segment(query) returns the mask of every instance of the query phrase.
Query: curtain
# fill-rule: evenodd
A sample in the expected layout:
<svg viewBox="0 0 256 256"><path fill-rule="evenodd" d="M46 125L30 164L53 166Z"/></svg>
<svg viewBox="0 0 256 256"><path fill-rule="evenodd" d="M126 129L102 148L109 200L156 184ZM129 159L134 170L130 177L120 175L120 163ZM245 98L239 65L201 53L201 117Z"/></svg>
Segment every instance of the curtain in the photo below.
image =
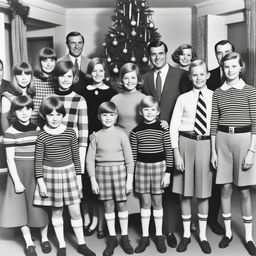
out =
<svg viewBox="0 0 256 256"><path fill-rule="evenodd" d="M250 85L256 86L256 59L255 61L256 55L256 5L256 1L254 0L247 0L245 1L246 11L246 18L247 38L248 58L247 76L247 80Z"/></svg>
<svg viewBox="0 0 256 256"><path fill-rule="evenodd" d="M12 20L11 23L11 34L12 48L13 64L19 63L24 61L28 62L27 43L26 32L27 28L23 20L19 15L15 15Z"/></svg>
<svg viewBox="0 0 256 256"><path fill-rule="evenodd" d="M207 16L202 16L197 19L197 53L198 59L200 59L206 62L207 64Z"/></svg>

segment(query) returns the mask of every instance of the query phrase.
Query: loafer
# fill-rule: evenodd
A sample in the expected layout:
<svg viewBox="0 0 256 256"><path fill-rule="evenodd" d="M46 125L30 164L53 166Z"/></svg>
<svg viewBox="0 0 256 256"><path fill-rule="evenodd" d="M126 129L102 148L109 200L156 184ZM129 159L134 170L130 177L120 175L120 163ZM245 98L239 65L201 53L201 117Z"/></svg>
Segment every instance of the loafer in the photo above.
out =
<svg viewBox="0 0 256 256"><path fill-rule="evenodd" d="M57 256L66 256L66 247L62 247L64 248L59 248L57 251Z"/></svg>
<svg viewBox="0 0 256 256"><path fill-rule="evenodd" d="M104 238L106 235L104 231L102 230L101 232L101 230L97 232L97 238L100 239Z"/></svg>
<svg viewBox="0 0 256 256"><path fill-rule="evenodd" d="M233 237L232 235L231 238L226 237L228 236L223 236L219 244L219 248L224 248L228 247L230 242L232 241Z"/></svg>
<svg viewBox="0 0 256 256"><path fill-rule="evenodd" d="M200 245L202 251L206 254L210 254L211 252L211 248L209 242L206 240L202 240L204 241L199 241L199 245Z"/></svg>
<svg viewBox="0 0 256 256"><path fill-rule="evenodd" d="M174 234L175 233L171 233L167 235L167 242L168 246L172 248L176 248L177 244L177 240Z"/></svg>
<svg viewBox="0 0 256 256"><path fill-rule="evenodd" d="M82 245L78 245L77 250L77 252L85 256L96 256L96 255L93 251L88 248L86 244L80 244Z"/></svg>
<svg viewBox="0 0 256 256"><path fill-rule="evenodd" d="M31 245L32 246L25 247L24 250L26 256L37 256L36 249L35 251L35 246Z"/></svg>
<svg viewBox="0 0 256 256"><path fill-rule="evenodd" d="M224 235L225 233L225 231L223 227L217 222L215 223L213 223L209 224L210 229L211 227L212 232L213 232L218 235Z"/></svg>
<svg viewBox="0 0 256 256"><path fill-rule="evenodd" d="M107 246L103 252L103 256L109 256L113 255L114 251L114 250L118 245L118 241L116 237L117 236L109 236L107 243Z"/></svg>
<svg viewBox="0 0 256 256"><path fill-rule="evenodd" d="M150 242L149 237L141 237L141 238L138 245L135 249L135 253L140 253L144 252L147 247L149 246Z"/></svg>
<svg viewBox="0 0 256 256"><path fill-rule="evenodd" d="M177 252L183 252L187 250L187 247L190 242L191 242L191 238L182 237L182 238L178 246L177 247Z"/></svg>
<svg viewBox="0 0 256 256"><path fill-rule="evenodd" d="M165 253L167 249L165 244L165 240L164 236L157 236L155 237L155 241L156 247L158 252L163 253Z"/></svg>
<svg viewBox="0 0 256 256"><path fill-rule="evenodd" d="M89 236L93 235L96 230L96 226L94 229L91 229L89 226L89 228L85 230L84 234L85 236Z"/></svg>
<svg viewBox="0 0 256 256"><path fill-rule="evenodd" d="M122 235L121 237L120 244L122 249L123 249L126 254L133 254L133 248L130 243L130 241L128 235Z"/></svg>
<svg viewBox="0 0 256 256"><path fill-rule="evenodd" d="M50 244L49 241L45 241L41 243L42 252L46 254L50 253L52 249Z"/></svg>
<svg viewBox="0 0 256 256"><path fill-rule="evenodd" d="M247 250L250 255L256 255L256 248L254 243L252 242L254 241L248 241L245 245L245 246Z"/></svg>

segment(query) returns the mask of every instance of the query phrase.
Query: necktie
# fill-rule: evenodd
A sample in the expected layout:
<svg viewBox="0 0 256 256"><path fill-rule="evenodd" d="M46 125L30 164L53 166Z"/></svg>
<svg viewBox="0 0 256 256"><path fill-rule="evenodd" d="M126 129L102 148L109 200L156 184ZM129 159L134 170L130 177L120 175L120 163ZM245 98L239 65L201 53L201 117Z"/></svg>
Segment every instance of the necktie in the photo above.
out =
<svg viewBox="0 0 256 256"><path fill-rule="evenodd" d="M206 108L206 104L203 98L202 92L200 90L197 105L196 114L194 130L196 134L201 135L205 134L207 129Z"/></svg>
<svg viewBox="0 0 256 256"><path fill-rule="evenodd" d="M74 81L75 84L79 82L79 69L78 60L76 57L74 65L75 66L75 70Z"/></svg>
<svg viewBox="0 0 256 256"><path fill-rule="evenodd" d="M160 103L161 100L161 96L162 86L162 82L160 74L162 72L160 71L157 72L156 83L156 88L157 98Z"/></svg>

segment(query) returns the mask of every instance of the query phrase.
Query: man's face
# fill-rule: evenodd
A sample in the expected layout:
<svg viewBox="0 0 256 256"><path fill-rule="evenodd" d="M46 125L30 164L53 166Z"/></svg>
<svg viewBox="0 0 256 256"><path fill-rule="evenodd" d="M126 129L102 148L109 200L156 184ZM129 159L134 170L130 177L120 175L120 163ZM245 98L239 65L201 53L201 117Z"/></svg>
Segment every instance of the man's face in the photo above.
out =
<svg viewBox="0 0 256 256"><path fill-rule="evenodd" d="M68 41L67 46L69 50L69 54L74 57L79 57L82 53L84 44L83 41L82 37L79 35L77 36L69 37Z"/></svg>
<svg viewBox="0 0 256 256"><path fill-rule="evenodd" d="M224 45L218 45L216 49L216 57L219 64L220 65L221 65L221 61L224 56L228 53L232 52L232 47L230 43L228 43Z"/></svg>
<svg viewBox="0 0 256 256"><path fill-rule="evenodd" d="M158 47L151 47L150 50L150 60L155 69L160 69L165 66L165 65L167 62L167 55L165 51L164 45L162 45Z"/></svg>

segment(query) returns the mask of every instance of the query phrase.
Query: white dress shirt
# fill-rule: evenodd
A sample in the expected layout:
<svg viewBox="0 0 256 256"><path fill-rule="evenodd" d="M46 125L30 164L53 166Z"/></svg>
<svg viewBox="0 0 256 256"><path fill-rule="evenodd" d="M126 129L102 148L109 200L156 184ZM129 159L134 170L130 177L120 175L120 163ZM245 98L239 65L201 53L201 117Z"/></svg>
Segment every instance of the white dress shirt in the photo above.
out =
<svg viewBox="0 0 256 256"><path fill-rule="evenodd" d="M158 72L161 71L160 75L162 84L160 85L162 85L161 89L161 93L163 91L163 87L167 76L167 74L169 70L169 66L166 62L165 66L158 70L154 70L154 85L156 89L156 80Z"/></svg>

